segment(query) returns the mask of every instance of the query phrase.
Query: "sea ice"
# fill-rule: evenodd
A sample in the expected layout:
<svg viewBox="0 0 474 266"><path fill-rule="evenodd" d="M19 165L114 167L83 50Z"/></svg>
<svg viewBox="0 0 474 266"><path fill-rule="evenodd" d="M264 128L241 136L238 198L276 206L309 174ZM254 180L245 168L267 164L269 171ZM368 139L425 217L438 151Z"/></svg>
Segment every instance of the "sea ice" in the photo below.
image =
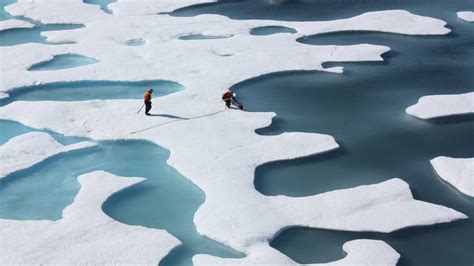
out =
<svg viewBox="0 0 474 266"><path fill-rule="evenodd" d="M51 43L75 43L59 45L27 44L21 46L1 47L0 52L10 64L1 68L4 78L0 88L1 93L24 86L44 83L86 80L143 80L158 79L176 81L188 88L188 96L191 91L199 91L200 95L219 92L236 83L258 76L274 72L297 70L315 70L340 71L340 69L325 69L320 65L325 62L366 61L383 61L380 55L388 51L389 47L367 44L344 46L327 45L317 46L302 44L294 41L302 36L337 31L365 30L389 32L400 34L421 35L447 34L450 30L445 27L446 22L436 19L417 15L400 10L369 12L351 18L320 22L292 22L265 20L250 20L238 21L217 15L203 15L194 17L150 16L124 16L99 14L95 17L88 11L93 5L85 5L84 10L76 12L75 22L86 24L84 28L65 31L49 31L43 33ZM71 69L49 73L29 73L26 69L39 62L50 60L53 56L66 53L82 54L97 59L100 63L77 69ZM63 3L48 4L42 1L30 3L21 0L18 4L8 5L12 9L19 4L24 12L20 13L41 21L42 17L60 19L65 17L62 12L71 8ZM291 35L280 34L264 36L254 36L249 33L252 28L265 26L282 26L296 29L298 33ZM180 37L194 34L221 36L233 36L233 38L202 40L198 46L193 42L181 40ZM143 49L122 45L131 39L145 39L148 44ZM25 53L25 49L35 50L35 54ZM219 54L232 54L232 56L219 56ZM13 78L21 74L22 79Z"/></svg>
<svg viewBox="0 0 474 266"><path fill-rule="evenodd" d="M101 206L108 197L121 190L144 180L144 178L134 177L126 178L113 175L103 171L98 171L83 175L78 178L81 188L73 203L64 209L62 219L55 221L24 221L0 219L0 230L2 237L0 244L0 263L5 264L87 264L91 265L106 264L156 264L175 247L180 244L178 240L163 230L123 224L112 219L102 212Z"/></svg>
<svg viewBox="0 0 474 266"><path fill-rule="evenodd" d="M474 158L453 158L441 156L433 159L430 162L437 173L441 178L452 185L460 191L465 194L469 196L474 197Z"/></svg>
<svg viewBox="0 0 474 266"><path fill-rule="evenodd" d="M1 162L0 167L0 180L10 174L16 171L30 167L50 157L61 153L95 146L96 144L92 142L82 142L65 146L59 143L52 137L49 134L40 132L31 132L13 138L0 147L0 158Z"/></svg>
<svg viewBox="0 0 474 266"><path fill-rule="evenodd" d="M10 19L6 20L0 21L0 31L10 30L14 29L27 28L31 28L35 27L35 25L29 22L20 20L13 19Z"/></svg>
<svg viewBox="0 0 474 266"><path fill-rule="evenodd" d="M457 14L458 18L459 18L468 22L474 22L474 12L470 11L459 11L461 12L457 12Z"/></svg>
<svg viewBox="0 0 474 266"><path fill-rule="evenodd" d="M304 226L339 230L388 232L412 226L433 224L466 218L466 216L452 209L420 201L414 200L407 184L399 179L393 179L379 184L334 191L308 197L294 198L283 196L267 197L256 191L253 182L255 167L268 162L301 157L336 149L338 145L331 136L308 133L285 133L274 136L258 136L254 130L270 125L273 113L249 113L236 110L216 110L210 105L177 108L181 102L178 92L155 100L161 114L168 114L181 118L171 118L159 115L150 117L136 114L136 109L142 102L138 100L122 100L67 102L15 102L0 108L0 118L15 120L29 126L47 128L63 134L81 136L104 140L129 139L146 139L170 150L171 154L168 163L206 192L206 201L197 211L194 220L200 233L246 252L256 245L267 242L284 228L291 226ZM193 117L196 111L208 115ZM184 132L193 132L185 137L180 137ZM39 111L33 113L26 111L31 109Z"/></svg>
<svg viewBox="0 0 474 266"><path fill-rule="evenodd" d="M346 255L343 259L329 263L319 264L304 264L307 265L391 265L396 265L400 256L394 249L384 242L379 240L374 240L360 239L347 242L343 245L343 249ZM208 255L195 255L192 262L196 265L300 265L266 244L261 244L263 245L256 246L253 250L247 257L240 259L233 259L216 257Z"/></svg>
<svg viewBox="0 0 474 266"><path fill-rule="evenodd" d="M411 106L406 109L407 113L422 119L427 119L439 117L458 115L474 113L474 91L469 93L462 94L444 95L437 95L425 96L420 98L417 104Z"/></svg>
<svg viewBox="0 0 474 266"><path fill-rule="evenodd" d="M217 0L174 0L170 1L156 0L121 0L110 4L109 7L115 15L153 15L170 12L184 7L188 7L194 5L202 4L211 3L217 2Z"/></svg>

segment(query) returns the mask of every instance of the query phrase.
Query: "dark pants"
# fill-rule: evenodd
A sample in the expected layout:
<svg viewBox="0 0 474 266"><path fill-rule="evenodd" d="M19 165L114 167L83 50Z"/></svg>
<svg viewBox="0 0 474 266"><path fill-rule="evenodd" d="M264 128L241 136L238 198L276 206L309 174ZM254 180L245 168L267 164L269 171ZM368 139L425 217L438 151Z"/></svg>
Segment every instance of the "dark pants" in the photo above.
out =
<svg viewBox="0 0 474 266"><path fill-rule="evenodd" d="M225 104L227 108L230 108L231 102L230 98L229 100L224 100Z"/></svg>
<svg viewBox="0 0 474 266"><path fill-rule="evenodd" d="M145 114L149 114L149 112L152 108L152 102L150 101L145 101Z"/></svg>

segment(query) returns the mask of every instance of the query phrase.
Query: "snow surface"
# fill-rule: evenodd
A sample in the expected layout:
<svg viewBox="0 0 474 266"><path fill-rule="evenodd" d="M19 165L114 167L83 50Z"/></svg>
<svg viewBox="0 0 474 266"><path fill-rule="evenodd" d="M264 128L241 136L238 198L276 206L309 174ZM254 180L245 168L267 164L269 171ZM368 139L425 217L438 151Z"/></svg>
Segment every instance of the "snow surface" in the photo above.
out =
<svg viewBox="0 0 474 266"><path fill-rule="evenodd" d="M178 9L195 5L218 2L216 0L121 0L108 5L115 15L153 15L161 13L171 12Z"/></svg>
<svg viewBox="0 0 474 266"><path fill-rule="evenodd" d="M474 158L453 158L441 156L435 158L430 161L433 167L439 176L444 180L452 185L460 191L465 194L469 196L474 197Z"/></svg>
<svg viewBox="0 0 474 266"><path fill-rule="evenodd" d="M13 19L10 19L6 20L0 21L0 31L2 31L20 28L31 28L35 27L35 25L29 22L20 20Z"/></svg>
<svg viewBox="0 0 474 266"><path fill-rule="evenodd" d="M92 142L82 142L65 146L59 143L52 137L49 134L40 132L31 132L13 138L0 147L0 180L12 173L22 169L28 168L50 157L61 153L95 146L96 144Z"/></svg>
<svg viewBox="0 0 474 266"><path fill-rule="evenodd" d="M81 0L17 0L17 2L6 6L4 8L7 12L14 16L20 16L30 18L45 24L80 24L81 22L96 19L102 17L107 17L106 13L102 11L98 5L92 5L86 4ZM38 14L41 14L39 18Z"/></svg>
<svg viewBox="0 0 474 266"><path fill-rule="evenodd" d="M409 114L417 117L423 119L427 119L439 117L449 116L474 113L474 91L469 93L462 94L444 95L438 95L424 96L419 99L418 103L407 108L406 111Z"/></svg>
<svg viewBox="0 0 474 266"><path fill-rule="evenodd" d="M211 98L217 93L238 82L269 73L294 70L326 70L320 65L325 62L358 61L383 61L380 55L390 50L387 46L364 44L343 46L329 45L307 45L294 41L301 36L343 30L360 30L383 31L401 34L445 34L449 32L444 21L416 15L403 10L392 10L367 13L351 18L332 21L314 22L286 22L266 20L232 20L226 17L217 15L205 15L194 17L174 17L166 15L152 16L121 16L100 14L92 21L90 15L84 17L73 14L77 23L83 23L87 27L65 31L50 31L42 33L52 42L61 43L77 43L60 45L30 44L0 48L0 52L10 64L0 66L5 80L0 86L0 92L7 92L22 86L44 83L85 80L146 80L155 79L175 81L188 88L182 97L190 97L198 91L200 97ZM66 70L43 73L34 73L26 71L31 65L51 59L54 55L73 53L97 59L101 63ZM252 28L273 25L286 26L298 30L297 35L275 34L267 36L255 36L248 34ZM32 17L41 21L41 15L58 19L63 18L60 10L57 16L44 6L49 6L45 3L36 8L25 11L25 15L36 15ZM223 39L199 40L199 46L194 40L180 40L180 36L199 34L214 36L233 36ZM125 45L129 39L142 39L147 42L144 46L134 47ZM332 68L325 71L341 72L343 68ZM60 3L49 7L53 10L62 6ZM24 52L26 50L35 50L34 54ZM21 74L22 79L14 78ZM90 12L88 9L80 13Z"/></svg>
<svg viewBox="0 0 474 266"><path fill-rule="evenodd" d="M472 11L459 11L461 12L457 12L457 14L458 18L459 18L466 21L470 22L474 22L474 12Z"/></svg>
<svg viewBox="0 0 474 266"><path fill-rule="evenodd" d="M110 218L102 211L101 206L108 197L121 190L143 181L145 178L133 177L128 178L116 176L101 170L83 175L78 177L81 188L73 203L64 209L62 219L55 221L24 221L0 219L0 230L2 237L0 244L0 264L87 264L91 265L106 264L156 264L181 242L165 231L138 226L132 226L120 223Z"/></svg>
<svg viewBox="0 0 474 266"><path fill-rule="evenodd" d="M294 198L283 196L267 197L256 191L253 183L255 167L268 162L303 157L335 149L339 146L331 136L311 133L285 133L274 136L257 135L254 130L271 125L275 113L249 113L236 110L224 110L220 95L228 87L247 79L275 72L298 70L318 70L342 72L342 67L324 69L321 63L351 61L382 61L381 55L390 49L385 46L365 44L343 46L331 45L306 45L295 41L302 36L344 30L366 30L417 35L435 35L449 33L445 21L417 15L401 10L370 12L352 18L319 22L288 22L265 20L233 20L219 15L205 15L194 17L174 17L167 15L148 15L149 1L133 1L133 13L129 16L131 0L122 0L108 6L114 11L114 15L105 14L98 6L84 4L79 0L19 0L17 4L8 5L7 11L47 23L81 23L86 27L72 30L42 33L51 41L65 43L61 45L27 44L0 48L0 52L9 64L1 66L3 79L0 92L6 93L29 85L86 80L170 80L184 85L187 89L153 100L155 116L147 117L135 113L142 104L142 100L103 100L72 102L15 102L0 108L0 118L18 121L34 128L47 128L68 136L83 136L98 140L139 139L148 140L168 149L171 154L168 163L205 192L206 199L193 218L199 232L249 254L250 259L265 259L268 241L284 229L293 226L305 226L341 230L389 232L410 226L427 225L466 218L466 216L450 208L414 200L407 184L397 178L379 184L329 192L311 197ZM26 71L31 65L65 53L79 54L99 60L97 64L74 68L40 73ZM380 255L380 260L392 263L396 257L393 252L377 252L387 246L382 242L374 242L370 245L348 242L344 249L352 256L357 256L364 260L379 257L366 255L365 247ZM31 255L28 248L16 243L25 239L11 233L2 237L5 243L15 243L15 255L21 253L38 258L47 258L56 263L68 261L51 258L48 249L37 249ZM299 33L255 36L249 34L250 29L264 26L282 26L296 29ZM163 12L204 1L165 1L150 12ZM192 34L233 37L195 41L179 39ZM65 235L59 230L50 232L49 237L76 244L75 236ZM125 45L129 39L143 39L147 44L136 47ZM43 221L20 222L8 221L37 228L43 226ZM153 245L135 243L134 248L148 248ZM288 262L288 257L278 256L277 261ZM48 239L48 245L56 245L56 240ZM100 180L89 180L98 183L95 187L102 187ZM113 250L110 260L118 258ZM102 225L103 230L111 230L108 225ZM181 117L173 119L159 114ZM36 239L36 235L28 235L28 239ZM17 259L23 256L11 256Z"/></svg>
<svg viewBox="0 0 474 266"><path fill-rule="evenodd" d="M414 200L407 184L399 179L393 179L379 184L334 191L308 197L295 198L283 196L267 197L256 191L253 182L255 168L259 165L272 161L301 157L336 149L338 145L331 136L311 133L285 133L274 136L258 136L254 130L270 125L273 113L249 113L236 110L212 110L212 104L199 107L177 108L182 100L177 93L155 100L160 114L170 114L184 119L174 119L158 116L147 117L142 114L137 115L136 110L141 104L141 100L101 100L74 102L15 102L0 109L0 118L15 120L32 127L44 127L66 135L82 136L100 140L133 139L147 139L171 151L168 163L202 189L206 195L206 201L198 210L194 219L199 232L240 250L249 251L253 245L267 242L283 229L289 226L306 226L339 230L388 232L416 225L426 225L466 218L463 214L449 208ZM193 117L195 111L208 115ZM38 110L32 114L26 110Z"/></svg>
<svg viewBox="0 0 474 266"><path fill-rule="evenodd" d="M354 240L347 242L343 245L343 249L347 255L341 260L323 264L304 264L307 265L396 265L400 256L394 249L384 242L379 240L370 240L363 239L359 240ZM254 248L254 252L250 253L247 257L240 259L233 259L216 257L208 255L195 255L193 258L194 265L300 265L266 244L261 244L263 245Z"/></svg>

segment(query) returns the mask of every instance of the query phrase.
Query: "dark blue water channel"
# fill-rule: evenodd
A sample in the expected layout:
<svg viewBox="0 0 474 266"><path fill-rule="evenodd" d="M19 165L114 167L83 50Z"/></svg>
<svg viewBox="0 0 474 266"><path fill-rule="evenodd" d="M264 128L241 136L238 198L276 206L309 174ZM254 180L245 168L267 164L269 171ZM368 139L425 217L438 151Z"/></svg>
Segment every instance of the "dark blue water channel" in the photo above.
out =
<svg viewBox="0 0 474 266"><path fill-rule="evenodd" d="M294 21L302 21L329 20L346 18L358 15L365 12L394 9L404 9L418 14L437 17L442 19L445 17L456 18L456 12L462 10L474 10L474 1L468 0L433 0L428 2L421 0L400 0L388 1L366 0L219 0L215 3L203 4L183 8L171 13L174 16L194 16L202 14L217 14L226 16L235 19L264 19Z"/></svg>
<svg viewBox="0 0 474 266"><path fill-rule="evenodd" d="M260 36L270 35L280 33L290 33L292 34L297 32L295 29L287 27L279 26L262 26L264 27L259 27L253 28L250 30L250 34Z"/></svg>
<svg viewBox="0 0 474 266"><path fill-rule="evenodd" d="M199 34L192 34L188 35L179 37L179 39L184 40L200 40L217 39L223 39L232 37L230 36L215 36Z"/></svg>
<svg viewBox="0 0 474 266"><path fill-rule="evenodd" d="M313 195L336 189L380 182L395 177L400 177L409 183L415 198L454 208L474 218L474 199L466 196L438 178L428 161L437 156L474 157L474 116L470 115L424 121L405 114L405 108L416 103L421 96L432 94L450 94L474 91L474 25L457 19L456 11L474 9L473 1L392 1L323 0L319 1L258 1L225 1L179 10L172 15L191 16L206 13L225 15L237 19L322 20L350 17L369 11L393 9L404 9L418 14L431 16L445 20L453 31L449 36L420 37L364 32L343 32L304 37L297 41L310 45L327 44L346 45L364 43L387 45L393 49L383 57L387 60L382 63L328 63L324 66L344 65L345 74L310 72L277 73L244 82L234 86L248 111L274 111L279 115L268 129L259 130L258 134L271 135L287 131L319 132L332 135L341 146L339 150L303 159L272 163L256 168L255 185L262 194L300 196ZM357 233L301 228L287 229L273 240L271 245L300 263L329 262L343 257L342 244L347 241L361 238L382 239L395 248L402 256L399 265L472 265L474 261L474 223L470 219L447 224L401 230L390 234Z"/></svg>

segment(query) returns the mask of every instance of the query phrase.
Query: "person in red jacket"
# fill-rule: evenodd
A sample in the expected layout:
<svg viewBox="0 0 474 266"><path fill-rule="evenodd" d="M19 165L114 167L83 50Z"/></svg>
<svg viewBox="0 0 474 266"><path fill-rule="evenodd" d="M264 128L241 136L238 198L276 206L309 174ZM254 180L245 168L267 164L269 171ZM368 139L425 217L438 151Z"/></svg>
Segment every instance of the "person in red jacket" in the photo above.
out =
<svg viewBox="0 0 474 266"><path fill-rule="evenodd" d="M222 100L224 101L227 108L230 108L232 100L234 100L237 104L237 108L241 110L243 110L243 103L239 102L235 97L235 93L230 89L222 95Z"/></svg>
<svg viewBox="0 0 474 266"><path fill-rule="evenodd" d="M151 101L152 97L153 89L150 89L146 91L144 95L145 110L145 114L148 115L150 115L149 111L150 111L152 107L152 103Z"/></svg>
<svg viewBox="0 0 474 266"><path fill-rule="evenodd" d="M233 98L235 100L234 94L232 90L230 89L222 95L222 100L224 101L227 108L230 108L231 102Z"/></svg>

